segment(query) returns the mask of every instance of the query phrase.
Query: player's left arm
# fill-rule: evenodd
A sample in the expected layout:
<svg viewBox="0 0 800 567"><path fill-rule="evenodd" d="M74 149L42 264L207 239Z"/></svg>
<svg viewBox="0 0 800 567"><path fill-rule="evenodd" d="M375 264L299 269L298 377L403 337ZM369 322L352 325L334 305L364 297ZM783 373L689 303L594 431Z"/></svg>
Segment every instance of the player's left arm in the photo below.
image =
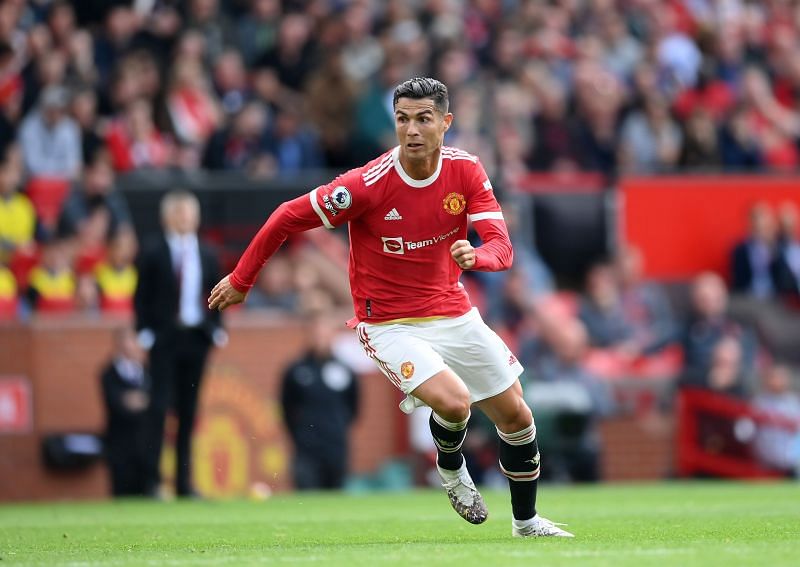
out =
<svg viewBox="0 0 800 567"><path fill-rule="evenodd" d="M458 240L451 247L451 255L461 268L479 271L502 271L511 267L513 260L513 249L500 206L494 195L492 186L481 164L477 161L469 166L466 173L467 193L467 212L469 221L473 224L483 243L480 247L475 248L466 240Z"/></svg>

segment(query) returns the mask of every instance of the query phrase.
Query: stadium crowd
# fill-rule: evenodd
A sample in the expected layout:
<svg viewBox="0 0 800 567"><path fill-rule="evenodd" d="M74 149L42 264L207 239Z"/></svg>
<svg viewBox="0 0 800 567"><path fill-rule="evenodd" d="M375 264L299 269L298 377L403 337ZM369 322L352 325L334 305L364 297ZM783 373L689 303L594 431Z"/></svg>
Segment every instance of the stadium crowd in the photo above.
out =
<svg viewBox="0 0 800 567"><path fill-rule="evenodd" d="M668 0L560 0L389 0L134 0L130 1L0 0L0 318L26 317L31 311L131 313L137 243L126 202L115 188L117 176L139 169L220 170L267 178L321 168L340 170L358 165L395 144L390 94L401 79L432 74L448 85L456 120L445 141L478 155L498 188L512 188L526 172L598 172L610 185L619 174L681 170L790 171L800 166L800 3L784 0ZM746 397L791 399L773 404L800 418L786 370L753 328L729 317L727 287L719 275L703 274L691 284L685 325L663 289L641 281L642 257L632 248L590 268L582 294L560 293L535 250L516 240L516 268L508 274L465 278L477 302L538 382L565 384L564 399L581 399L577 460L566 455L561 469L550 473L588 479L598 477L597 420L621 409L608 381L622 375L679 377L677 387L692 385ZM761 299L797 295L800 267L796 211L782 209L780 234L771 210L753 211L753 233L733 255L733 290ZM271 262L246 306L297 312L348 304L347 290L330 283L337 264L299 244ZM534 406L558 408L563 401L533 387Z"/></svg>

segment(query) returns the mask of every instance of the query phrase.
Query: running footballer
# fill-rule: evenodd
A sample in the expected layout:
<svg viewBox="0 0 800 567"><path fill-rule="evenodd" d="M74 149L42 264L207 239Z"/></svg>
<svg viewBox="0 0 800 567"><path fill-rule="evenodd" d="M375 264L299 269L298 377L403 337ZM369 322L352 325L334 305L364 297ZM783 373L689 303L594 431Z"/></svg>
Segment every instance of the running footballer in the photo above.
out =
<svg viewBox="0 0 800 567"><path fill-rule="evenodd" d="M500 438L500 469L510 482L513 537L573 536L536 512L537 481L540 467L535 425L518 380L522 367L503 341L484 323L458 279L463 270L498 271L510 268L514 255L501 210L479 158L443 144L444 135L452 122L446 85L432 78L413 78L396 87L393 98L395 125L399 145L371 162L278 207L251 242L233 272L220 281L209 296L209 308L220 310L243 301L264 264L290 234L323 226L331 229L349 222L350 248L349 273L355 316L347 325L355 329L365 350L387 378L407 396L400 408L409 413L420 404L432 408L430 427L437 450L437 467L454 510L471 524L485 522L488 511L469 474L461 452L472 404L482 410L495 424ZM468 221L474 226L484 244L475 249L466 239Z"/></svg>

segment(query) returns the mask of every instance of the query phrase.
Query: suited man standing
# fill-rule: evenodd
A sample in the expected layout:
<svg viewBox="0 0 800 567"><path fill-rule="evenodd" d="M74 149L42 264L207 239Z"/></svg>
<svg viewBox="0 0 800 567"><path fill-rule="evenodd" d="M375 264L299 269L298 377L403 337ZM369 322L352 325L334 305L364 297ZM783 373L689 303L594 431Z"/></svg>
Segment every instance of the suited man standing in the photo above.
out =
<svg viewBox="0 0 800 567"><path fill-rule="evenodd" d="M159 467L166 413L170 405L174 408L178 421L177 442L176 493L179 497L195 495L191 479L191 440L200 388L207 356L212 345L223 346L227 341L227 336L221 325L220 312L206 309L204 299L220 278L218 261L212 251L199 241L197 234L200 220L199 202L193 194L185 191L174 191L165 195L160 206L163 234L144 245L138 261L139 278L134 300L139 343L148 351L152 380L147 439L147 492L153 496L159 495L160 481Z"/></svg>

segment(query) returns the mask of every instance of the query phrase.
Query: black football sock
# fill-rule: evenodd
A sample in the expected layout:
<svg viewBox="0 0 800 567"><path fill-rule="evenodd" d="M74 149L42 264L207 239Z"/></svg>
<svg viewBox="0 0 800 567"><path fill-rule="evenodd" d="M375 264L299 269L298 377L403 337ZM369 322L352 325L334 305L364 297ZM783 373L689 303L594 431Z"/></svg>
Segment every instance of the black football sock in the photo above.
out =
<svg viewBox="0 0 800 567"><path fill-rule="evenodd" d="M437 449L437 463L441 468L455 471L459 469L463 462L463 456L461 450L467 431L467 424L469 416L461 422L457 423L451 423L432 412L429 422L433 439Z"/></svg>
<svg viewBox="0 0 800 567"><path fill-rule="evenodd" d="M508 478L511 497L513 516L515 520L526 520L536 516L537 481L540 470L539 462L540 458L536 438L536 429L533 423L528 427L516 433L504 433L497 429L500 440L500 470Z"/></svg>

